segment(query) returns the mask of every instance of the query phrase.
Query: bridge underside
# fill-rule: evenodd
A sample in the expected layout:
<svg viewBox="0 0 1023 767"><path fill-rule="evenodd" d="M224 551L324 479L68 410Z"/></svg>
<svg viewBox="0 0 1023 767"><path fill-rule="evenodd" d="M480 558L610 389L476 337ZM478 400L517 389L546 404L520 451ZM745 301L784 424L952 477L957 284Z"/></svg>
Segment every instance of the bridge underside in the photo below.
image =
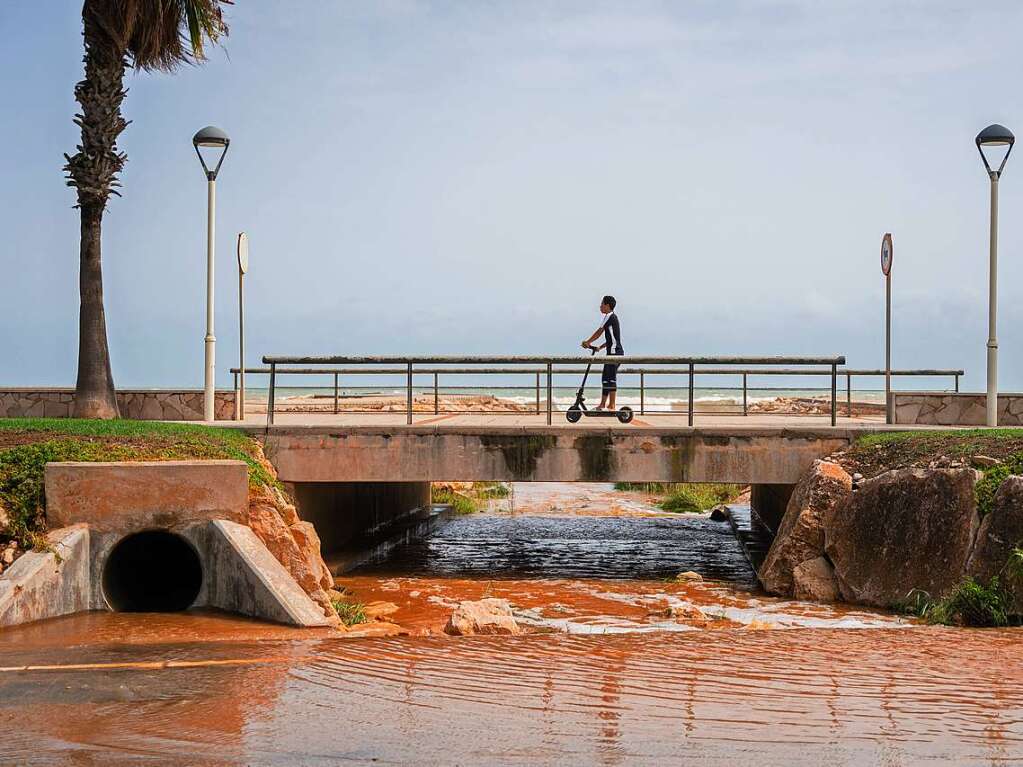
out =
<svg viewBox="0 0 1023 767"><path fill-rule="evenodd" d="M574 429L548 428L394 427L273 427L264 436L266 453L284 482L560 481L729 482L748 484L793 484L813 460L847 446L861 431L838 428L781 429L755 428Z"/></svg>

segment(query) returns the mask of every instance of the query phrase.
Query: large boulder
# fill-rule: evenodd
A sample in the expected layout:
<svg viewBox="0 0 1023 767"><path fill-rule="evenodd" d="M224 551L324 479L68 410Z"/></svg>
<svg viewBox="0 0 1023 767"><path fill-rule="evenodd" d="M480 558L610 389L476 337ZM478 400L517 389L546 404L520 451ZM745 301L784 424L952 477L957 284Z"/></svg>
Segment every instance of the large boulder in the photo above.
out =
<svg viewBox="0 0 1023 767"><path fill-rule="evenodd" d="M824 556L802 562L793 571L793 596L799 600L819 602L834 602L839 600L840 596L837 580L831 564Z"/></svg>
<svg viewBox="0 0 1023 767"><path fill-rule="evenodd" d="M488 598L477 601L463 601L455 608L444 630L448 634L465 636L477 634L520 634L523 629L515 622L508 600Z"/></svg>
<svg viewBox="0 0 1023 767"><path fill-rule="evenodd" d="M825 551L833 566L841 595L845 601L872 606L889 607L904 604L912 590L921 590L936 598L950 590L962 577L979 524L973 487L981 474L970 468L955 469L898 469L862 482L857 490L827 512L824 517Z"/></svg>
<svg viewBox="0 0 1023 767"><path fill-rule="evenodd" d="M822 525L824 515L852 493L852 481L850 475L838 464L823 460L816 460L794 489L787 505L785 513L767 557L761 567L758 576L763 586L769 593L786 596L794 595L793 571L802 563L822 557L824 551L824 536Z"/></svg>
<svg viewBox="0 0 1023 767"><path fill-rule="evenodd" d="M1009 573L1005 571L1005 565L1014 547L1023 545L1023 477L1011 476L1002 482L994 497L991 510L981 521L973 550L966 568L967 574L986 584L995 576L1014 593L1014 610L1023 614L1023 585Z"/></svg>

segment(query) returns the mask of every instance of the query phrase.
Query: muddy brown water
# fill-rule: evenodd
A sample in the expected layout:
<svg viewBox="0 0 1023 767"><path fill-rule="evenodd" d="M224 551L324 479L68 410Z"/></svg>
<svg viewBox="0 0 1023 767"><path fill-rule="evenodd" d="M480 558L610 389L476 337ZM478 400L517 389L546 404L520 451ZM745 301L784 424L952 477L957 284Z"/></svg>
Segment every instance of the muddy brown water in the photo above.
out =
<svg viewBox="0 0 1023 767"><path fill-rule="evenodd" d="M1023 635L1016 631L977 631L915 626L894 615L776 600L758 594L732 538L707 519L661 517L644 497L624 497L601 487L555 487L550 494L517 487L513 507L455 521L433 538L344 580L359 599L392 601L397 609L390 617L410 636L363 638L297 631L214 613L163 615L84 614L0 632L0 763L6 764L572 764L1007 764L1023 760ZM531 634L513 637L448 638L438 630L457 600L488 595L508 598ZM681 584L663 579L683 568L701 571L707 581ZM704 620L671 618L696 607Z"/></svg>

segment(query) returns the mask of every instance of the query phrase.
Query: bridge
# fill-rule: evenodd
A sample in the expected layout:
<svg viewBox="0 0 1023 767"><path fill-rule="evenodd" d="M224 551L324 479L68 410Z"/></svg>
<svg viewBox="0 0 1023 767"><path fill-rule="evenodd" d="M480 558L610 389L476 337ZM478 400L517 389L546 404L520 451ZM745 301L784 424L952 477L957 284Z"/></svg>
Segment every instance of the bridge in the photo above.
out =
<svg viewBox="0 0 1023 767"><path fill-rule="evenodd" d="M264 414L246 414L245 426L265 435L267 453L285 482L563 481L728 482L747 484L792 484L814 459L849 444L859 434L885 428L882 404L875 413L853 416L850 387L843 418L838 397L838 378L884 373L880 371L843 370L844 356L721 357L624 356L612 358L619 366L619 396L640 389L634 421L622 425L613 417L566 422L563 402L556 403L555 389L571 389L555 382L570 375L573 389L586 362L606 363L608 357L570 356L388 356L264 357L270 387ZM813 412L793 413L750 412L747 381L751 375L825 376L829 384L824 397L812 399ZM472 412L451 409L441 396L480 386L439 386L439 376L526 376L527 385L504 382L494 388L505 393L531 392L526 404L506 411ZM333 375L333 396L310 411L280 407L279 382L283 375ZM742 376L742 403L702 414L696 402L696 378L714 375ZM338 377L378 376L378 389L392 388L388 408L368 412L357 395L339 405ZM681 377L679 407L650 409L644 401L647 376ZM895 371L900 375L948 375L958 380L961 370ZM417 375L432 378L426 387L414 385ZM629 376L639 379L639 387L628 385Z"/></svg>
<svg viewBox="0 0 1023 767"><path fill-rule="evenodd" d="M779 522L792 487L813 460L845 447L862 434L887 429L883 403L865 408L852 402L852 376L883 375L879 370L844 369L844 356L724 357L615 356L619 369L619 398L629 397L636 415L627 425L613 418L586 418L570 424L564 416L587 363L604 364L608 358L577 355L552 357L446 356L391 356L263 357L265 368L244 371L270 377L265 403L252 400L240 414L242 426L263 439L266 455L297 498L304 518L314 523L329 561L340 570L381 541L405 540L431 523L422 511L430 507L430 482L444 481L726 482L753 486L753 505L769 527ZM777 379L813 377L826 383L822 391L808 391L799 412L771 412L749 401L750 379L762 376ZM697 380L732 376L729 403L698 401ZM958 389L959 370L894 371L899 376L948 376ZM284 382L318 378L328 385L304 389ZM491 391L487 409L468 397ZM599 389L599 374L590 376L591 396ZM846 384L845 403L839 401L839 380Z"/></svg>

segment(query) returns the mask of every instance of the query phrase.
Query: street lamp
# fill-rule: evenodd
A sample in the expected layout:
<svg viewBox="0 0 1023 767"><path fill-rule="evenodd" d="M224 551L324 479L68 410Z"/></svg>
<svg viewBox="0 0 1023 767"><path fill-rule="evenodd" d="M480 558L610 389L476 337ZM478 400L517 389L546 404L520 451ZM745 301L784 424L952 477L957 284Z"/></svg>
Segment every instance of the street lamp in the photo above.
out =
<svg viewBox="0 0 1023 767"><path fill-rule="evenodd" d="M996 329L997 307L997 239L998 217L998 186L999 180L1015 141L1014 134L1002 125L992 124L978 134L975 141L990 179L990 250L989 273L989 335L987 343L987 381L986 424L990 427L997 426L998 418L997 387L997 342ZM993 170L984 149L991 147L1007 147L997 170Z"/></svg>
<svg viewBox="0 0 1023 767"><path fill-rule="evenodd" d="M214 396L215 384L214 285L215 219L215 182L230 142L229 138L224 131L213 126L207 126L196 133L193 139L193 144L207 178L208 184L207 266L207 284L204 391L203 412L205 421L212 422L215 418ZM200 149L207 149L211 160L216 158L216 164L211 171ZM219 159L215 156L219 149Z"/></svg>

